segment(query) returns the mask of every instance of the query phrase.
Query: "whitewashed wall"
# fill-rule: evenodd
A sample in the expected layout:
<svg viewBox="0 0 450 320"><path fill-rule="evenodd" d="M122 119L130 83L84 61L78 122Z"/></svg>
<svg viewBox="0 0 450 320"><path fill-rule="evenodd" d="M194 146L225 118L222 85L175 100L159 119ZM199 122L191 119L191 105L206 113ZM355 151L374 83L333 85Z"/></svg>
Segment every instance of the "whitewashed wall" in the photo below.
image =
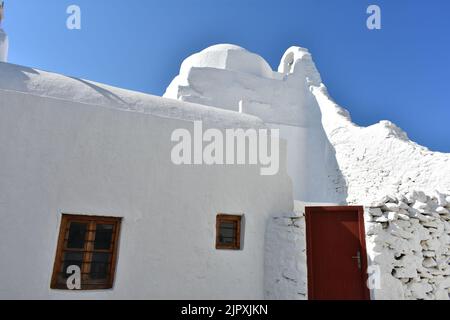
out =
<svg viewBox="0 0 450 320"><path fill-rule="evenodd" d="M265 282L265 298L271 300L306 300L308 296L307 269L307 252L305 214L305 208L308 206L329 206L338 205L335 203L319 203L294 201L294 211L284 213L269 220L266 235L266 260L265 267L266 271Z"/></svg>
<svg viewBox="0 0 450 320"><path fill-rule="evenodd" d="M237 46L229 45L217 45L208 48L187 58L180 67L180 73L172 82L167 89L165 97L207 105L228 110L240 111L245 114L257 116L272 127L280 130L281 137L288 141L288 172L293 182L294 199L306 202L330 202L345 203L347 195L345 183L337 163L333 148L322 126L321 112L315 97L310 90L310 85L321 83L320 76L315 68L312 58L307 49L296 47L289 48L281 60L278 72L272 70L263 58Z"/></svg>
<svg viewBox="0 0 450 320"><path fill-rule="evenodd" d="M307 264L306 245L305 220L304 215L298 215L292 212L272 218L269 222L266 237L266 261L265 266L266 270L265 283L265 298L271 300L306 300L308 292L307 281Z"/></svg>
<svg viewBox="0 0 450 320"><path fill-rule="evenodd" d="M192 128L192 122L158 117L143 113L126 111L0 90L0 298L101 299L160 299L259 299L264 297L264 265L265 231L269 217L292 211L292 189L282 158L280 174L276 176L261 176L257 166L185 166L177 167L170 162L170 135L175 128ZM73 292L50 290L50 283L57 242L61 213L77 213L124 217L123 221L114 289L90 292ZM245 213L245 240L241 251L215 251L215 215L219 213Z"/></svg>

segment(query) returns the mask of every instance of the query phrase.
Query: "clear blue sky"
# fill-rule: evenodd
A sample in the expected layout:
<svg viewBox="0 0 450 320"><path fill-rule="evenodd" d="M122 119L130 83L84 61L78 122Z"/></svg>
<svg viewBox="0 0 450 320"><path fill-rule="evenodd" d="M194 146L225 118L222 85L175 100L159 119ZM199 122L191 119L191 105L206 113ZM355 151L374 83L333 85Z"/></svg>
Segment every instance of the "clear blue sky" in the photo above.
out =
<svg viewBox="0 0 450 320"><path fill-rule="evenodd" d="M7 11L4 27L10 37L10 62L88 79L130 89L161 95L171 80L178 72L181 62L189 55L211 45L219 43L231 43L239 45L261 55L276 69L284 50L293 45L307 47L311 51L324 81L334 99L350 111L354 121L361 125L369 125L384 119L389 119L404 129L413 140L434 150L450 153L450 0L270 0L70 0L6 0ZM382 12L382 31L369 31L366 27L366 9L370 3L380 5ZM71 31L66 28L66 8L71 4L80 5L82 12L82 31Z"/></svg>

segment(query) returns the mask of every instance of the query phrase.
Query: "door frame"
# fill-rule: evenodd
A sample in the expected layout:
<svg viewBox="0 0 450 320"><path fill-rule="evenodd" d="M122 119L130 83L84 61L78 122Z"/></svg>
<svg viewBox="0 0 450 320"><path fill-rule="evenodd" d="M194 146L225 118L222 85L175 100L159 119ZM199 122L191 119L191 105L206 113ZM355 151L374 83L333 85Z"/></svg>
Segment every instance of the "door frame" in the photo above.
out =
<svg viewBox="0 0 450 320"><path fill-rule="evenodd" d="M324 212L329 213L346 211L346 212L350 211L356 213L358 217L359 239L361 249L362 269L362 281L364 289L364 300L370 300L370 291L367 285L368 276L367 272L368 264L365 236L366 238L364 218L364 208L361 206L313 206L309 207L305 207L306 236L307 270L308 292L308 300L314 300L314 292L313 273L314 268L312 258L312 236L311 232L312 228L311 215L317 212Z"/></svg>

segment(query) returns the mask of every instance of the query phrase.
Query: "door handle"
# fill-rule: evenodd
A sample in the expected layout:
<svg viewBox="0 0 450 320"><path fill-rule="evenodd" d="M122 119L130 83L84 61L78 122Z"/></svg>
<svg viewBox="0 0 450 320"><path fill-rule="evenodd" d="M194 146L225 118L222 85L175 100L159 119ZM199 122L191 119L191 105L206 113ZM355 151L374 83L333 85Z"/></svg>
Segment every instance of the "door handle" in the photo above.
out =
<svg viewBox="0 0 450 320"><path fill-rule="evenodd" d="M358 249L357 254L357 255L352 257L352 259L356 259L358 264L358 269L361 270L362 268L361 252Z"/></svg>

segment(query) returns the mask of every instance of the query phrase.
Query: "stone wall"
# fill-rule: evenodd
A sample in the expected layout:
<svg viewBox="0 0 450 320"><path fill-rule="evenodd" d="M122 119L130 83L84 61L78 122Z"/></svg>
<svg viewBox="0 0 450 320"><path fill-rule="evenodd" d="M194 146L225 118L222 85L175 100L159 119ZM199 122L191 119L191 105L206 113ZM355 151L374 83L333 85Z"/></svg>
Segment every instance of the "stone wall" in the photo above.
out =
<svg viewBox="0 0 450 320"><path fill-rule="evenodd" d="M422 192L413 191L405 195L395 196L386 196L378 203L366 208L366 228L368 253L370 264L379 270L381 277L380 288L373 290L373 298L378 299L449 299L450 285L450 196L438 193L429 196Z"/></svg>
<svg viewBox="0 0 450 320"><path fill-rule="evenodd" d="M266 235L265 270L265 298L272 300L305 300L307 297L307 274L306 251L305 222L303 214L293 213L282 216L271 218L268 223Z"/></svg>

